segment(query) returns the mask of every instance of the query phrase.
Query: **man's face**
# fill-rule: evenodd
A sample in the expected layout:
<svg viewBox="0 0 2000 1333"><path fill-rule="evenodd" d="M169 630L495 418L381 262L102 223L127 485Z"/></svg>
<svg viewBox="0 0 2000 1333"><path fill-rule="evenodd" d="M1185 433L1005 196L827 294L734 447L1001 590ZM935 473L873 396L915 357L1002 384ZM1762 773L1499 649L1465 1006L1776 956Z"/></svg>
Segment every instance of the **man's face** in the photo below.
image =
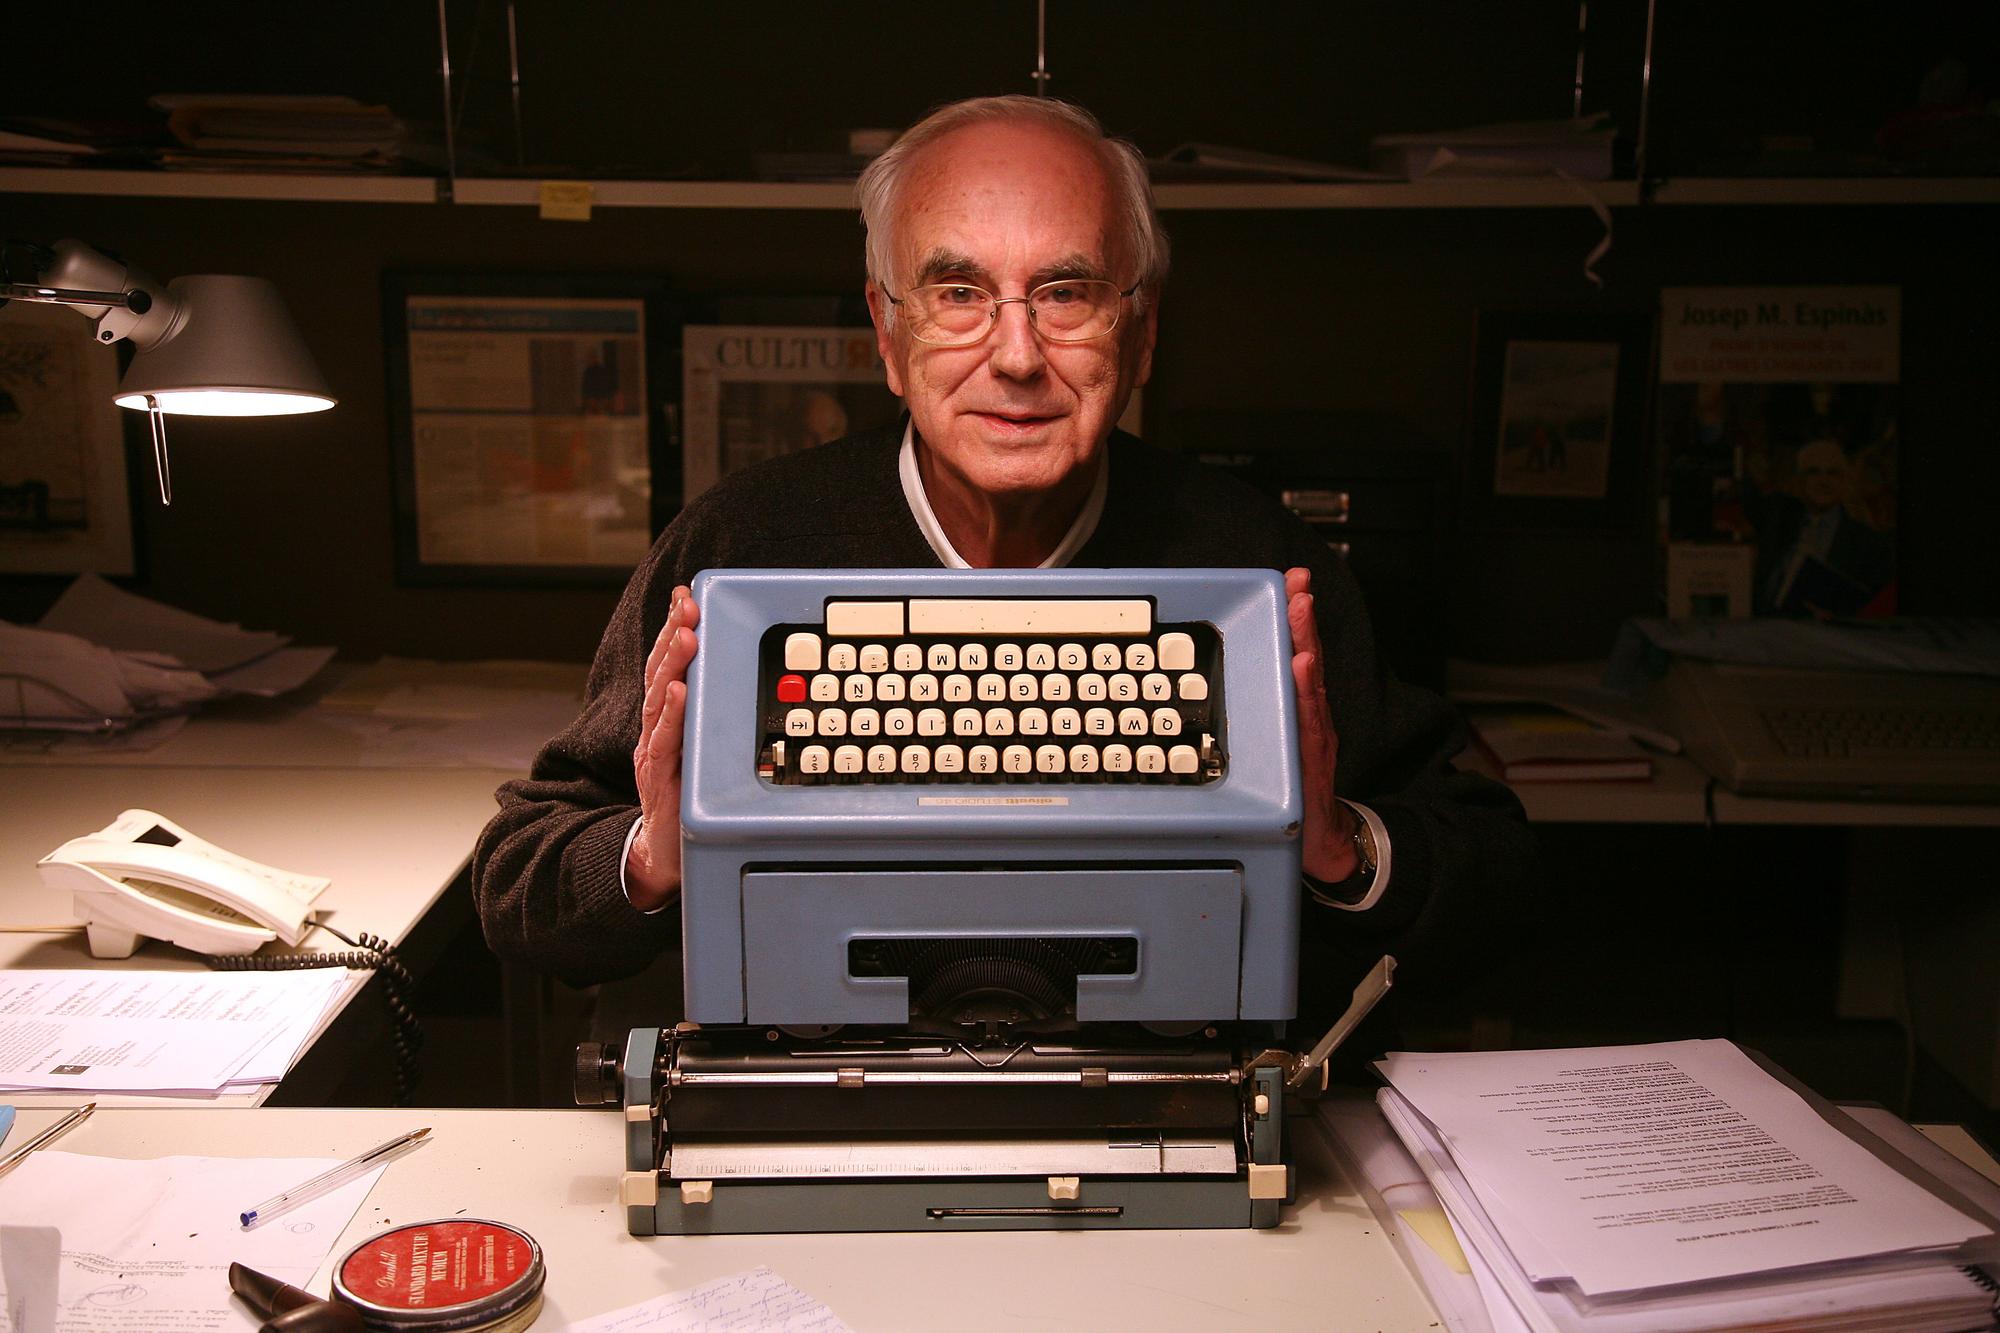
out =
<svg viewBox="0 0 2000 1333"><path fill-rule="evenodd" d="M1134 390L1150 375L1156 301L1137 317L1128 298L1117 327L1103 338L1080 344L1050 344L1037 337L1020 302L1001 306L998 322L981 342L962 348L937 348L911 338L903 310L892 311L877 285L867 292L890 388L903 397L931 457L953 479L993 496L1046 491L1087 472ZM1042 283L1061 278L1106 278L1128 288L1139 278L1117 235L1109 184L1095 152L1071 135L1045 127L995 123L962 128L929 145L911 164L900 195L888 283L899 298L912 286L956 282L982 287L997 297L1022 297Z"/></svg>

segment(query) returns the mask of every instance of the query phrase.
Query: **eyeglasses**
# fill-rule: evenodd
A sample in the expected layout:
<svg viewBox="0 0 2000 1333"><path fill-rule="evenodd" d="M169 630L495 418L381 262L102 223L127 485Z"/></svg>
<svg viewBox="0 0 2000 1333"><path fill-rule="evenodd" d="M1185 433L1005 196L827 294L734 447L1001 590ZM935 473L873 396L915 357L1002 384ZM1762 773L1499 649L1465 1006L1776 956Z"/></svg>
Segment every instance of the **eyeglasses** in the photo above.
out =
<svg viewBox="0 0 2000 1333"><path fill-rule="evenodd" d="M1024 296L1000 298L977 286L959 283L917 286L900 299L883 287L884 294L892 304L905 307L912 337L931 346L964 348L982 341L997 323L1001 307L1010 303L1025 304L1031 326L1047 343L1066 344L1088 342L1109 334L1119 323L1123 300L1137 292L1140 282L1121 291L1112 280L1076 279L1043 283Z"/></svg>

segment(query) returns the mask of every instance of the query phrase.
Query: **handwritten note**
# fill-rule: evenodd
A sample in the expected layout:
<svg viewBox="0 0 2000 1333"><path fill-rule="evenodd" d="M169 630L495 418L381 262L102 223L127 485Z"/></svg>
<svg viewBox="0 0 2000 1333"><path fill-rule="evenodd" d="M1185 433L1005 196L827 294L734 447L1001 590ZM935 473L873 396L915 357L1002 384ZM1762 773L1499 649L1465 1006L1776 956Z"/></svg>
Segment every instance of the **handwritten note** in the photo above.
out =
<svg viewBox="0 0 2000 1333"><path fill-rule="evenodd" d="M39 1333L52 1325L13 1311L33 1311L54 1284L57 1333L197 1333L253 1327L243 1306L231 1301L226 1268L235 1260L296 1285L305 1285L382 1172L375 1170L255 1231L242 1231L237 1218L243 1208L338 1162L333 1158L234 1159L184 1156L132 1161L46 1150L31 1155L8 1176L0 1193L0 1228L8 1232L4 1265L0 1265L0 1333ZM50 1231L42 1261L31 1264L16 1242L36 1227Z"/></svg>
<svg viewBox="0 0 2000 1333"><path fill-rule="evenodd" d="M657 1333L850 1333L847 1326L829 1308L768 1269L761 1267L669 1294L569 1325L569 1333L625 1333L629 1330L651 1330Z"/></svg>

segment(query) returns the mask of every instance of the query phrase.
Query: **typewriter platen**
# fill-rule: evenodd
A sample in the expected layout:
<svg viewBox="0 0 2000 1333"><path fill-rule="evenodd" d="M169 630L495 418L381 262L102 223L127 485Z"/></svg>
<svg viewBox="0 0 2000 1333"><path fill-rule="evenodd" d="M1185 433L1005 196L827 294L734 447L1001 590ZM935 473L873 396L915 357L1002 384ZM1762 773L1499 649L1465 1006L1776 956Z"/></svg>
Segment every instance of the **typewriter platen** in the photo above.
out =
<svg viewBox="0 0 2000 1333"><path fill-rule="evenodd" d="M623 1101L628 1129L623 1196L632 1233L1275 1225L1290 1183L1282 1136L1284 1093L1311 1069L1274 1045L1295 1004L1302 806L1282 578L1269 570L707 572L693 583L701 615L684 750L682 910L686 1023L632 1031L623 1051L579 1050L578 1101Z"/></svg>

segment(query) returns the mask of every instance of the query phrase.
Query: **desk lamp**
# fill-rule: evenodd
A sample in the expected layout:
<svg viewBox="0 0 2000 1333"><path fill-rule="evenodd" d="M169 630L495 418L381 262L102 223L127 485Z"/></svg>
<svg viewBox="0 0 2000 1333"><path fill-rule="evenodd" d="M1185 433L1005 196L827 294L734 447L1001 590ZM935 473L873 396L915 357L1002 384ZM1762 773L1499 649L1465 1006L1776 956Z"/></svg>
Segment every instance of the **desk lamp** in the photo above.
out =
<svg viewBox="0 0 2000 1333"><path fill-rule="evenodd" d="M0 281L0 298L67 305L97 324L96 340L106 345L129 337L137 349L114 397L117 406L147 411L162 503L171 504L171 486L165 437L164 415L233 416L287 415L325 410L336 404L273 284L261 278L230 275L189 275L165 284L80 242L65 239L50 247L22 246L32 267L31 282Z"/></svg>

